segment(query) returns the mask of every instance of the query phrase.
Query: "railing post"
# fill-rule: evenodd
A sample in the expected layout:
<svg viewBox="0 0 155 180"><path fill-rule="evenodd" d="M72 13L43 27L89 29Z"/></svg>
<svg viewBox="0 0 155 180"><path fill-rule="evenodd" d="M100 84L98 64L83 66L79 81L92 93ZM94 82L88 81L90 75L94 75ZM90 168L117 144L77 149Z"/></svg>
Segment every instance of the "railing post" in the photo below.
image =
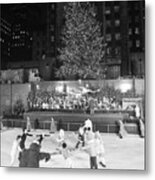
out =
<svg viewBox="0 0 155 180"><path fill-rule="evenodd" d="M70 123L67 123L67 131L69 131L70 127Z"/></svg>
<svg viewBox="0 0 155 180"><path fill-rule="evenodd" d="M109 134L109 123L107 127L107 131Z"/></svg>

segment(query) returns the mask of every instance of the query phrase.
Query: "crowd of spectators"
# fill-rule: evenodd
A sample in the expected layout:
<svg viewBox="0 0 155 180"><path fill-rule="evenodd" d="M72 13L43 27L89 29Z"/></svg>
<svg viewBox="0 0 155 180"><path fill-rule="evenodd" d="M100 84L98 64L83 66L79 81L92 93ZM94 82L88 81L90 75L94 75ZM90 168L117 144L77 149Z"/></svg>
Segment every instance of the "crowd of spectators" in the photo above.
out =
<svg viewBox="0 0 155 180"><path fill-rule="evenodd" d="M49 95L39 96L41 95L36 95L32 102L28 97L28 105L29 109L39 109L39 110L43 109L48 109L48 110L52 109L56 110L63 109L75 110L76 109L83 110L85 111L89 109L98 110L120 110L122 109L121 102L117 102L115 98L116 97L108 98L104 96L100 97L94 97L90 95L87 94L79 96L78 97L74 95L53 95L47 94Z"/></svg>

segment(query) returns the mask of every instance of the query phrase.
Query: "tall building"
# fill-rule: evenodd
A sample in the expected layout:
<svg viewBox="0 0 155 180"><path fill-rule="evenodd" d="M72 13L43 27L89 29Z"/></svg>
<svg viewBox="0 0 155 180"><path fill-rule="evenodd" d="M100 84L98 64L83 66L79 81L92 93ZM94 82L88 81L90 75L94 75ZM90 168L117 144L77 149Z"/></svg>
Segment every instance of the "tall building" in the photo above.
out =
<svg viewBox="0 0 155 180"><path fill-rule="evenodd" d="M47 3L42 6L41 5L43 4L38 4L38 7L40 7L42 14L43 17L44 15L44 21L41 25L41 28L37 29L33 32L33 53L32 59L35 60L39 60L44 59L47 57L55 58L57 49L56 42L56 5L58 4L54 3Z"/></svg>
<svg viewBox="0 0 155 180"><path fill-rule="evenodd" d="M145 48L145 1L138 1L134 2L135 1L128 3L129 5L128 12L129 16L129 20L128 25L129 23L128 34L129 38L128 45L129 51L130 65L130 71L132 75L136 75L143 76L145 72L145 54L144 56Z"/></svg>
<svg viewBox="0 0 155 180"><path fill-rule="evenodd" d="M0 18L0 51L1 49L0 54L0 62L1 66L0 69L3 68L7 67L6 66L6 63L3 62L8 62L10 58L10 53L11 37L11 25L8 21L1 17Z"/></svg>
<svg viewBox="0 0 155 180"><path fill-rule="evenodd" d="M27 26L26 28L23 24L19 23L16 23L18 24L13 24L12 26L11 43L11 57L12 61L31 61L32 59L32 35L30 29L29 31Z"/></svg>
<svg viewBox="0 0 155 180"><path fill-rule="evenodd" d="M100 19L103 23L103 35L105 38L106 47L105 50L105 63L107 67L107 75L106 73L107 78L116 78L120 76L131 76L135 75L144 76L144 50L145 28L145 2L142 0L140 1L107 1L102 3L102 5L97 3L96 4L99 10Z"/></svg>

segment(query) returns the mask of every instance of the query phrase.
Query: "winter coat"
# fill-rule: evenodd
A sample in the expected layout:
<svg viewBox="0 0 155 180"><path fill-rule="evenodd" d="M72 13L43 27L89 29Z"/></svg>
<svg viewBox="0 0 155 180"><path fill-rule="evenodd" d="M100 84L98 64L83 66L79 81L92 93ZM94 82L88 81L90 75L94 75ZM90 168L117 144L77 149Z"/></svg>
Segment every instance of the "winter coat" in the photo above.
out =
<svg viewBox="0 0 155 180"><path fill-rule="evenodd" d="M45 161L48 161L50 159L50 155L51 154L47 153L40 152L40 145L36 143L32 143L30 146L30 148L28 149L23 150L23 152L21 152L21 154L19 158L19 167L31 167L38 168L39 166L39 161L45 159Z"/></svg>

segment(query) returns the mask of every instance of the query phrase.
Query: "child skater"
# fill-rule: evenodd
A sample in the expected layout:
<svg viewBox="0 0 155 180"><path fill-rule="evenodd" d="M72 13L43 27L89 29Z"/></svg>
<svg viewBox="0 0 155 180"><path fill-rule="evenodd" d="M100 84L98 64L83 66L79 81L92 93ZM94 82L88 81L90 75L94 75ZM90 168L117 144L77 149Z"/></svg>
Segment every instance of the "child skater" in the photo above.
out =
<svg viewBox="0 0 155 180"><path fill-rule="evenodd" d="M59 146L60 146L65 142L64 137L65 139L65 133L63 129L60 129L59 134L57 139L58 145Z"/></svg>
<svg viewBox="0 0 155 180"><path fill-rule="evenodd" d="M91 132L87 132L86 136L87 134L86 145L80 149L83 150L87 152L90 158L90 168L93 169L98 169L97 160L97 152L96 143L94 139L94 134Z"/></svg>
<svg viewBox="0 0 155 180"><path fill-rule="evenodd" d="M17 152L20 151L21 151L19 144L21 140L21 136L19 135L18 135L13 143L12 148L10 154L11 159L10 164L10 166L13 166L15 159L17 155Z"/></svg>
<svg viewBox="0 0 155 180"><path fill-rule="evenodd" d="M80 127L78 133L78 142L76 144L75 148L78 149L79 145L85 146L84 145L84 128L82 127Z"/></svg>
<svg viewBox="0 0 155 180"><path fill-rule="evenodd" d="M98 130L95 134L95 138L97 151L97 156L98 162L101 166L105 168L106 166L106 164L104 156L105 151L104 146L104 144L101 136Z"/></svg>
<svg viewBox="0 0 155 180"><path fill-rule="evenodd" d="M73 167L73 162L71 158L71 153L72 149L69 149L67 145L67 143L63 142L61 146L62 147L57 148L57 152L51 153L51 155L62 154L63 157L65 161L66 168L73 168L74 166Z"/></svg>

